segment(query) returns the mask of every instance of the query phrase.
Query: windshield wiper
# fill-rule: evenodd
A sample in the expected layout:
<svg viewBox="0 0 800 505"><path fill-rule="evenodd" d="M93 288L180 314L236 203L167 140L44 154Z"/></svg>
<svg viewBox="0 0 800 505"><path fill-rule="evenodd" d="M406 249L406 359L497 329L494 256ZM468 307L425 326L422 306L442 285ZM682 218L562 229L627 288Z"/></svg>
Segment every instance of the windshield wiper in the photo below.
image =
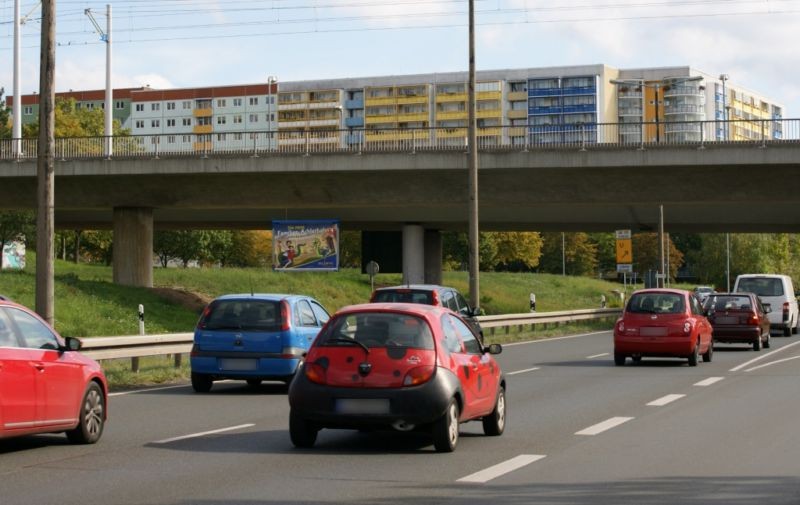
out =
<svg viewBox="0 0 800 505"><path fill-rule="evenodd" d="M341 337L336 337L338 338L327 339L326 342L335 342L353 344L357 345L363 348L368 355L371 350L365 344L359 341L353 339Z"/></svg>

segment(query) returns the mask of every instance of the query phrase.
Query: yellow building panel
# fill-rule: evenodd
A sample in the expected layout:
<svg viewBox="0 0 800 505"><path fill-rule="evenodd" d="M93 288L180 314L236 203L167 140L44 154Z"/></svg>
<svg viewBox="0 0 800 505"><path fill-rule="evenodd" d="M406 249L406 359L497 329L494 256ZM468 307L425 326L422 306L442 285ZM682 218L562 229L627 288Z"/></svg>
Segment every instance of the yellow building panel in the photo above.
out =
<svg viewBox="0 0 800 505"><path fill-rule="evenodd" d="M524 127L518 127L514 128L509 128L507 132L509 136L524 136L526 132L526 128Z"/></svg>
<svg viewBox="0 0 800 505"><path fill-rule="evenodd" d="M509 101L527 101L528 97L528 95L527 91L519 91L515 92L509 92L507 96Z"/></svg>
<svg viewBox="0 0 800 505"><path fill-rule="evenodd" d="M477 137L486 137L497 136L501 135L502 131L501 127L492 127L488 128L477 128Z"/></svg>
<svg viewBox="0 0 800 505"><path fill-rule="evenodd" d="M476 93L476 100L500 100L502 97L502 91L483 91Z"/></svg>
<svg viewBox="0 0 800 505"><path fill-rule="evenodd" d="M389 97L379 97L365 98L364 102L365 106L386 105L393 105L397 103L397 98L393 96Z"/></svg>
<svg viewBox="0 0 800 505"><path fill-rule="evenodd" d="M467 102L467 93L446 93L444 94L436 94L436 102Z"/></svg>
<svg viewBox="0 0 800 505"><path fill-rule="evenodd" d="M481 119L490 118L496 118L500 119L502 116L502 111L499 109L489 109L485 110L476 110L476 117Z"/></svg>
<svg viewBox="0 0 800 505"><path fill-rule="evenodd" d="M194 142L193 145L193 150L202 152L203 151L210 151L212 148L212 142Z"/></svg>
<svg viewBox="0 0 800 505"><path fill-rule="evenodd" d="M436 138L456 138L461 137L466 138L467 134L467 128L440 128L435 131Z"/></svg>
<svg viewBox="0 0 800 505"><path fill-rule="evenodd" d="M383 115L381 116L365 116L365 124L371 124L392 123L398 123L396 115L387 116L389 115Z"/></svg>
<svg viewBox="0 0 800 505"><path fill-rule="evenodd" d="M404 130L400 129L396 130L392 129L393 130L365 130L365 140L368 142L387 141L404 140L409 140L414 138L418 138L423 134L417 133L413 130Z"/></svg>
<svg viewBox="0 0 800 505"><path fill-rule="evenodd" d="M193 127L193 133L198 134L205 134L212 133L213 129L213 125L197 125Z"/></svg>
<svg viewBox="0 0 800 505"><path fill-rule="evenodd" d="M509 110L507 115L509 119L522 119L527 118L528 112L527 110Z"/></svg>
<svg viewBox="0 0 800 505"><path fill-rule="evenodd" d="M418 113L399 113L396 120L404 122L421 121L425 121L429 120L429 114L426 112L422 112Z"/></svg>
<svg viewBox="0 0 800 505"><path fill-rule="evenodd" d="M414 96L401 96L397 97L396 102L398 104L409 104L424 103L428 103L429 97L426 95L418 95Z"/></svg>
<svg viewBox="0 0 800 505"><path fill-rule="evenodd" d="M468 115L467 110L462 111L442 112L436 112L436 120L451 120L462 119L466 120Z"/></svg>
<svg viewBox="0 0 800 505"><path fill-rule="evenodd" d="M193 108L193 113L194 117L209 117L213 115L213 110L210 108L195 108L194 110Z"/></svg>

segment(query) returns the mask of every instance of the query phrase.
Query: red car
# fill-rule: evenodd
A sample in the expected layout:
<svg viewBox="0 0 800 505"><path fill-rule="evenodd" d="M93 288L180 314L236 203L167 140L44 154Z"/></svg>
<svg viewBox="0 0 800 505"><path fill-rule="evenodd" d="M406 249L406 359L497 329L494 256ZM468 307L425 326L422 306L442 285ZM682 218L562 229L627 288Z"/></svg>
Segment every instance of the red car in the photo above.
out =
<svg viewBox="0 0 800 505"><path fill-rule="evenodd" d="M753 293L738 292L740 293L714 293L707 298L704 307L706 314L713 328L713 338L715 342L751 344L755 352L770 347L770 332L771 326L768 316L771 308L763 306L758 296Z"/></svg>
<svg viewBox="0 0 800 505"><path fill-rule="evenodd" d="M690 366L696 366L701 355L704 362L711 362L713 353L712 326L704 315L703 310L696 296L687 291L674 289L644 289L633 293L625 308L622 317L617 320L614 330L614 359L617 366L624 365L626 358L631 357L634 362L639 362L643 356L687 358Z"/></svg>
<svg viewBox="0 0 800 505"><path fill-rule="evenodd" d="M500 435L504 431L506 414L505 379L492 355L503 351L499 343L484 347L473 329L458 315L446 308L412 303L371 303L343 308L325 325L309 350L302 369L291 384L289 392L291 441L298 447L314 446L318 432L321 428L420 430L431 433L436 451L449 453L455 449L459 436L459 423L481 419L485 435Z"/></svg>
<svg viewBox="0 0 800 505"><path fill-rule="evenodd" d="M107 381L98 363L78 353L81 343L78 339L61 337L43 320L33 312L22 306L6 300L0 300L0 438L41 433L65 432L72 443L95 443L101 437L106 419Z"/></svg>

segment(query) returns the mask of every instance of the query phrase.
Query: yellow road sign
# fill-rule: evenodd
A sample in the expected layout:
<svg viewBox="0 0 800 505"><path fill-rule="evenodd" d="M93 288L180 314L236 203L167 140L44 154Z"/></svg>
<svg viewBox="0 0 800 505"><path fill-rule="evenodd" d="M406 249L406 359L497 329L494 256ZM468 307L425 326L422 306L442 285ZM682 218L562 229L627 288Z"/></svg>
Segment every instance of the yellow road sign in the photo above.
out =
<svg viewBox="0 0 800 505"><path fill-rule="evenodd" d="M620 264L632 264L632 243L631 239L617 239L616 242L616 262Z"/></svg>

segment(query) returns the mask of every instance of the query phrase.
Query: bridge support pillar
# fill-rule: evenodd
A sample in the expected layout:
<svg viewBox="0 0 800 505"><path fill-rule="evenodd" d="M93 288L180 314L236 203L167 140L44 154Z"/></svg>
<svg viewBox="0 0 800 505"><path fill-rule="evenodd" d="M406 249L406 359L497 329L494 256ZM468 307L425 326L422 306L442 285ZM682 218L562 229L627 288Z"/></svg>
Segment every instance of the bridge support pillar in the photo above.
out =
<svg viewBox="0 0 800 505"><path fill-rule="evenodd" d="M425 280L425 243L424 238L425 232L423 226L416 224L407 224L403 226L402 235L402 242L403 284L422 284Z"/></svg>
<svg viewBox="0 0 800 505"><path fill-rule="evenodd" d="M442 285L442 264L443 244L441 234L439 230L425 230L424 235L424 283Z"/></svg>
<svg viewBox="0 0 800 505"><path fill-rule="evenodd" d="M113 210L113 281L117 284L144 287L153 287L153 208L118 207Z"/></svg>

